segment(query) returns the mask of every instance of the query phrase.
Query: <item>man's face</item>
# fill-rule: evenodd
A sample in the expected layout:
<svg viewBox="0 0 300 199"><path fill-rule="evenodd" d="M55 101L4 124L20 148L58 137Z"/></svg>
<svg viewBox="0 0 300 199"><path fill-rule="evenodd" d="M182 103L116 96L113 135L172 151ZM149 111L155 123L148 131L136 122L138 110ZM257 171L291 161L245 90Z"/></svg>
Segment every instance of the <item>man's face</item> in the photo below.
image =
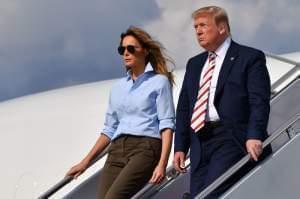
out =
<svg viewBox="0 0 300 199"><path fill-rule="evenodd" d="M209 51L215 51L218 47L219 46L224 34L222 34L224 31L221 26L218 26L215 22L214 18L208 14L204 13L200 14L194 18L194 26L198 42L203 48Z"/></svg>

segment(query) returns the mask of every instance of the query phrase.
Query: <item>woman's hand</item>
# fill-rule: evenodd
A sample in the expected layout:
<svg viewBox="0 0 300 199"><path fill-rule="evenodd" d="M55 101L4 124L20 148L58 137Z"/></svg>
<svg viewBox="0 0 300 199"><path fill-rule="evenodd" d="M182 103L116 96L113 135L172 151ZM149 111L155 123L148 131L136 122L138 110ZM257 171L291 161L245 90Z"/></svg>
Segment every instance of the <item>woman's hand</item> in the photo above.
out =
<svg viewBox="0 0 300 199"><path fill-rule="evenodd" d="M158 184L162 182L164 180L166 173L166 168L163 166L157 165L149 182L150 183L154 184Z"/></svg>
<svg viewBox="0 0 300 199"><path fill-rule="evenodd" d="M162 130L161 134L162 138L162 148L161 152L160 159L157 165L149 182L150 183L154 184L158 184L162 182L164 180L166 173L166 169L168 161L172 143L173 135L173 130L168 128L167 128L163 130Z"/></svg>
<svg viewBox="0 0 300 199"><path fill-rule="evenodd" d="M81 161L80 163L74 166L67 172L66 176L71 176L76 179L76 178L84 172L88 166L88 162L84 161Z"/></svg>
<svg viewBox="0 0 300 199"><path fill-rule="evenodd" d="M74 166L67 172L66 176L71 176L74 178L76 178L84 172L87 168L90 162L108 146L110 142L110 138L105 135L106 134L101 134L101 135L97 140L95 144L86 157L78 164Z"/></svg>

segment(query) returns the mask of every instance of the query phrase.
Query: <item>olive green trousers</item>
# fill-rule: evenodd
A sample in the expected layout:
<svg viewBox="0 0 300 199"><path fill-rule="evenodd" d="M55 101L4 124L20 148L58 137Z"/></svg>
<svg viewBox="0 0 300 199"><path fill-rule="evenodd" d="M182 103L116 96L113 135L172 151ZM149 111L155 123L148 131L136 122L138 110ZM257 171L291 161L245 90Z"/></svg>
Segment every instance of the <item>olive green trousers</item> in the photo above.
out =
<svg viewBox="0 0 300 199"><path fill-rule="evenodd" d="M100 180L98 192L98 199L128 199L140 190L149 181L156 166L160 158L162 144L160 139L141 136L123 135L122 136L113 141L108 151L108 156L100 176Z"/></svg>

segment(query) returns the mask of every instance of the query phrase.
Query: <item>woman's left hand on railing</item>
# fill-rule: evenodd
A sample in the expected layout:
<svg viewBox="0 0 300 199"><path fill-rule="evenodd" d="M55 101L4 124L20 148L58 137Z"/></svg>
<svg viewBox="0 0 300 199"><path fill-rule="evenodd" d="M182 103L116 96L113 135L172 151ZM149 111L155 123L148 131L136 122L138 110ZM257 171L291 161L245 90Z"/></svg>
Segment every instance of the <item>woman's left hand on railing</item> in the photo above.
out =
<svg viewBox="0 0 300 199"><path fill-rule="evenodd" d="M149 182L150 183L154 184L158 184L162 182L164 180L166 173L166 167L164 166L157 165Z"/></svg>

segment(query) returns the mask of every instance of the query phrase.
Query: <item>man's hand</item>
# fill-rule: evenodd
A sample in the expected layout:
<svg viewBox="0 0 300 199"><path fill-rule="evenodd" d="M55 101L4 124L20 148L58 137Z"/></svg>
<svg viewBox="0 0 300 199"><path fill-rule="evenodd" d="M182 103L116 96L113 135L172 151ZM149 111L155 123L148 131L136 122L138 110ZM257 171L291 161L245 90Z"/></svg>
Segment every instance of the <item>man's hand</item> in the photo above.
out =
<svg viewBox="0 0 300 199"><path fill-rule="evenodd" d="M258 161L258 158L261 154L263 150L262 145L262 144L261 140L255 139L248 139L246 142L246 148L248 153L250 154L251 158L255 160L256 161Z"/></svg>
<svg viewBox="0 0 300 199"><path fill-rule="evenodd" d="M181 173L182 173L186 172L185 165L185 156L184 152L175 152L174 158L173 161L173 165L175 168L175 170Z"/></svg>

